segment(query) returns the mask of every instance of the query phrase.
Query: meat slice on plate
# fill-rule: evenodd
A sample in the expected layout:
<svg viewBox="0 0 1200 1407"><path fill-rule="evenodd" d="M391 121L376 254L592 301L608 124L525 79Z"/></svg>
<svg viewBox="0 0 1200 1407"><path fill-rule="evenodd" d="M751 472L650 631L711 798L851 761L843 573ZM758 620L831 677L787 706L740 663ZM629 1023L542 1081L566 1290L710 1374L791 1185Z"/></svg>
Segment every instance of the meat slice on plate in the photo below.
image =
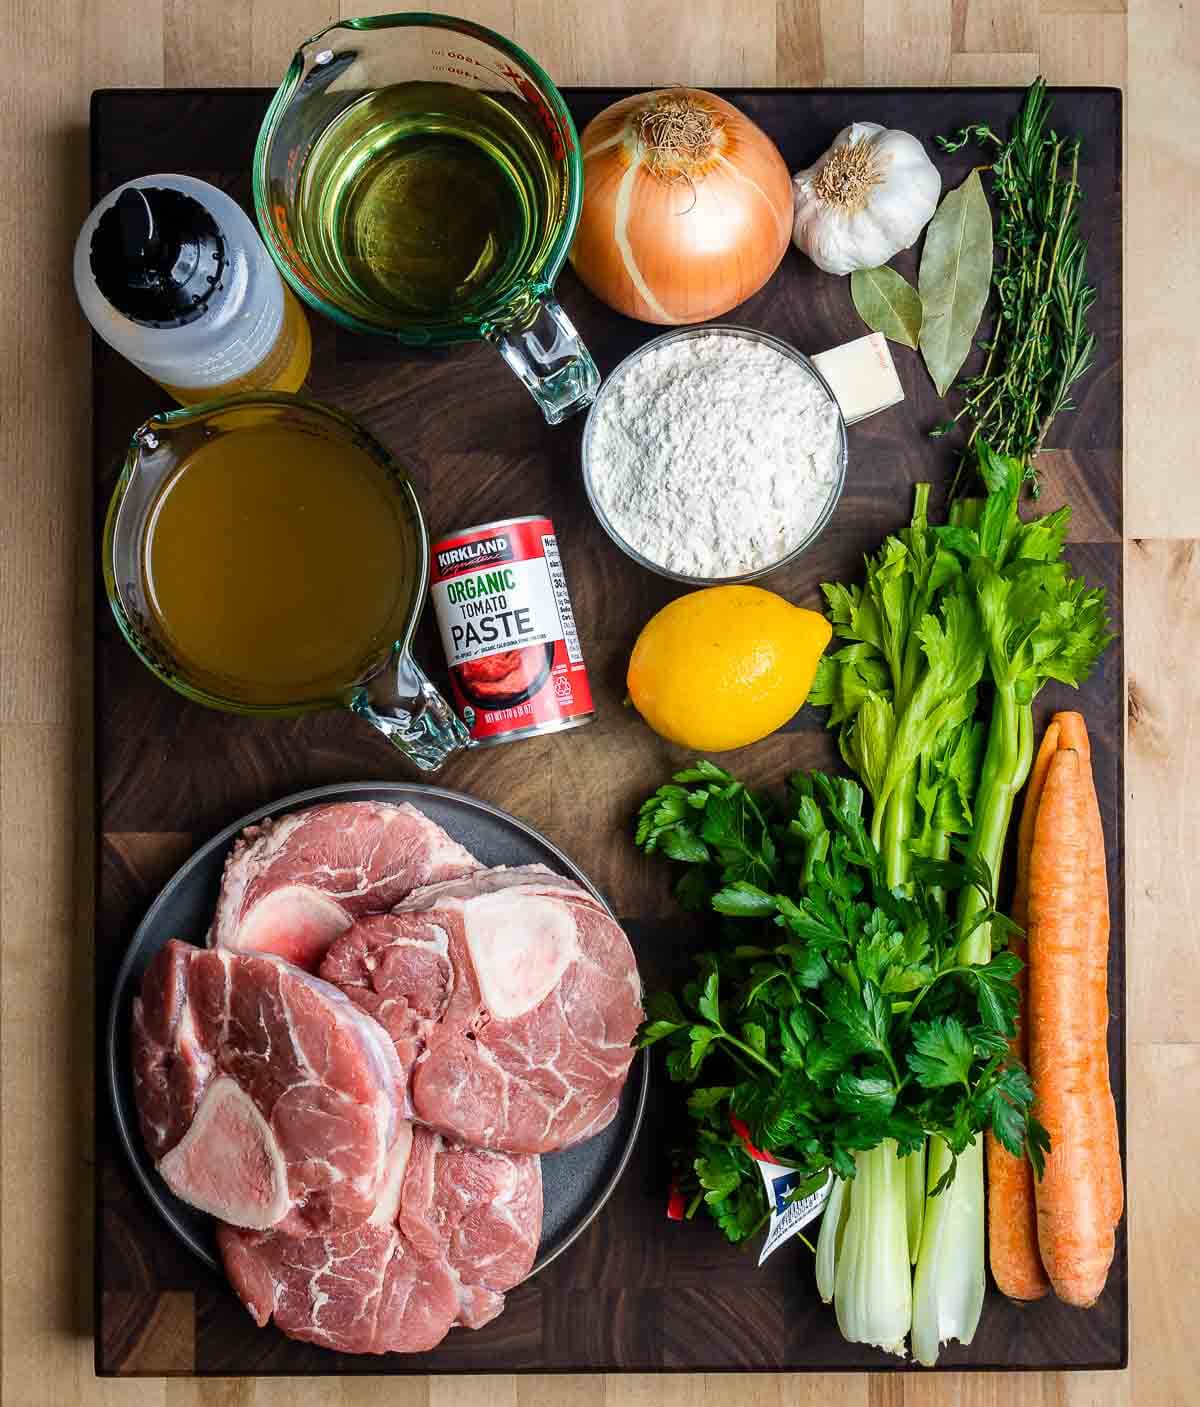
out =
<svg viewBox="0 0 1200 1407"><path fill-rule="evenodd" d="M253 1232L220 1226L217 1240L230 1282L260 1327L272 1318L284 1334L346 1353L416 1352L434 1347L456 1323L478 1328L502 1312L505 1292L529 1274L539 1242L543 1214L539 1159L451 1146L430 1130L404 1123L390 1155L390 1173L371 1219L352 1229L296 1237L283 1231Z"/></svg>
<svg viewBox="0 0 1200 1407"><path fill-rule="evenodd" d="M319 805L247 828L234 846L226 862L216 912L208 936L209 946L274 953L314 972L329 944L361 915L389 909L416 887L468 874L480 867L474 857L435 823L411 805L360 801Z"/></svg>
<svg viewBox="0 0 1200 1407"><path fill-rule="evenodd" d="M586 889L540 866L488 870L416 891L391 912L359 921L330 947L320 972L387 1028L406 1073L411 1116L466 1144L514 1152L547 1152L573 1144L600 1131L614 1116L633 1055L630 1043L643 1014L635 959L624 932Z"/></svg>
<svg viewBox="0 0 1200 1407"><path fill-rule="evenodd" d="M158 954L146 972L133 1014L134 1088L144 1141L167 1185L185 1202L235 1225L256 1229L350 1227L368 1219L390 1172L388 1155L403 1124L399 1084L404 1072L386 1033L334 987L270 954L239 954L171 941Z"/></svg>

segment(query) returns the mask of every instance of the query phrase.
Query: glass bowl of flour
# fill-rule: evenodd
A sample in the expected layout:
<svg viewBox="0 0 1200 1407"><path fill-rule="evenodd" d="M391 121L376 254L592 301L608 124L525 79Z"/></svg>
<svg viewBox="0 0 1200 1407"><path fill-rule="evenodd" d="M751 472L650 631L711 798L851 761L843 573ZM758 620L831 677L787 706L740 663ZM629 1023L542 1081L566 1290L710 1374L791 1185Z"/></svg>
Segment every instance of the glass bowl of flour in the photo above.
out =
<svg viewBox="0 0 1200 1407"><path fill-rule="evenodd" d="M787 564L809 547L831 518L844 486L847 454L845 423L833 393L813 364L793 347L770 335L734 325L689 327L651 340L622 361L605 382L587 416L582 449L584 485L594 513L615 544L639 564L670 579L699 586L751 581Z"/></svg>

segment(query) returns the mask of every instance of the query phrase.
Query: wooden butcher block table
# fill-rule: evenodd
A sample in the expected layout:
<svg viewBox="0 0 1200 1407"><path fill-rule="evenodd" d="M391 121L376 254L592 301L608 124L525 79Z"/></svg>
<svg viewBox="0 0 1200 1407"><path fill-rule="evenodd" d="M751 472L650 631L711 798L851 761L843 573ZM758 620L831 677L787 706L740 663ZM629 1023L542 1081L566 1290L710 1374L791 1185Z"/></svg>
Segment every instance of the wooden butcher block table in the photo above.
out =
<svg viewBox="0 0 1200 1407"><path fill-rule="evenodd" d="M754 1253L728 1245L712 1223L667 1221L665 1113L676 1098L657 1059L639 1147L614 1196L583 1235L540 1274L511 1293L504 1315L479 1332L457 1331L428 1355L347 1358L256 1327L231 1290L178 1242L136 1184L108 1115L107 1090L98 1090L97 1369L104 1374L308 1374L667 1370L904 1369L902 1361L841 1339L832 1310L818 1300L811 1254L795 1240L757 1270ZM412 473L433 535L490 519L544 513L554 520L599 715L588 727L458 756L435 781L502 807L542 830L599 885L627 926L649 989L681 972L700 935L674 908L664 867L639 857L631 843L633 809L685 759L623 706L625 663L639 628L679 589L630 562L607 538L589 511L579 472L583 416L552 429L497 354L481 344L423 353L345 332L313 313L312 393L359 418ZM152 897L193 849L242 814L299 789L346 781L413 778L402 758L364 723L340 711L270 721L209 712L159 684L122 640L97 589L97 761L101 858L98 898L99 1030L118 961ZM1055 90L1054 127L1082 137L1083 231L1099 299L1092 316L1098 359L1041 459L1043 509L1072 504L1071 562L1108 593L1116 631L1121 629L1121 283L1120 94L1113 90ZM796 603L820 609L819 582L856 578L862 555L907 521L913 482L947 483L954 445L926 434L946 414L915 352L893 347L906 402L850 429L846 493L816 546L763 583ZM93 199L136 175L178 170L221 185L249 206L251 157L268 90L109 91L95 95L92 117ZM844 124L861 117L914 132L934 152L933 136L980 119L1003 131L1021 102L1021 90L726 91L778 144L791 170L812 162ZM974 1344L944 1349L943 1367L1118 1367L1128 1357L1127 1254L1123 1222L1107 1290L1086 1314L1053 1300L1017 1308L990 1287ZM1105 828L1112 909L1110 1062L1121 1127L1125 1128L1121 653L1116 645L1078 694L1051 685L1037 700L1039 728L1055 707L1081 707L1088 719ZM771 282L729 319L774 334L813 354L864 333L847 287L791 250ZM95 355L97 509L102 515L129 432L165 403L158 389L99 343ZM725 760L749 783L779 784L792 769L838 765L822 716L808 708L780 733ZM659 330L613 314L565 271L558 291L603 373ZM565 93L579 127L621 92L581 89ZM426 668L444 680L440 648L427 611L416 645ZM970 151L936 157L947 189L963 180L974 158ZM911 253L896 265L915 279Z"/></svg>

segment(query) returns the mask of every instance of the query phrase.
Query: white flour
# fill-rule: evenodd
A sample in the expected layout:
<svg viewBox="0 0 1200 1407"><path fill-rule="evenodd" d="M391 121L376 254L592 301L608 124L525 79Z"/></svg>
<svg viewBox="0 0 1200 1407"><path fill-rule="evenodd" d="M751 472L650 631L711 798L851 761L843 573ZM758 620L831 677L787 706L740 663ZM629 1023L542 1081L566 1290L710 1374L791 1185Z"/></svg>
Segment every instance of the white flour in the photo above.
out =
<svg viewBox="0 0 1200 1407"><path fill-rule="evenodd" d="M732 576L770 566L802 541L828 501L836 484L839 438L837 406L808 370L769 346L732 334L713 333L669 343L643 356L604 389L591 432L590 455L593 489L613 528L636 552L671 571L704 578Z"/></svg>

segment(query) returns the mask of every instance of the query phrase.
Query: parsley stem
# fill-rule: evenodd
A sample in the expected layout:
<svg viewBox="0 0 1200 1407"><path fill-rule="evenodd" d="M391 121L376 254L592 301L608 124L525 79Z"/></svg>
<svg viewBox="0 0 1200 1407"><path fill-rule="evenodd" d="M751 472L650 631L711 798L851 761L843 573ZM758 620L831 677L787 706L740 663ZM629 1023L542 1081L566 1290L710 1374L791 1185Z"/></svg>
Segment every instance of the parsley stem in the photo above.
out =
<svg viewBox="0 0 1200 1407"><path fill-rule="evenodd" d="M939 982L946 977L957 974L968 974L972 972L975 964L967 963L957 963L938 972L927 985L920 990L907 1009L901 1015L902 1028L907 1030L918 1007L926 994Z"/></svg>
<svg viewBox="0 0 1200 1407"><path fill-rule="evenodd" d="M897 1094L899 1094L902 1087L902 1081L890 1050L884 1049L882 1053L886 1061L888 1067L892 1075Z"/></svg>
<svg viewBox="0 0 1200 1407"><path fill-rule="evenodd" d="M731 1062L732 1060L748 1079L755 1080L759 1078L758 1073L749 1066L736 1052L730 1050L726 1052Z"/></svg>
<svg viewBox="0 0 1200 1407"><path fill-rule="evenodd" d="M917 1008L922 1000L944 973L939 973L924 987L917 994L906 1011L902 1013L901 1020L906 1030L911 1024L912 1018ZM961 970L956 968L947 971Z"/></svg>
<svg viewBox="0 0 1200 1407"><path fill-rule="evenodd" d="M750 1046L731 1034L722 1027L718 1038L723 1039L752 1059L777 1079L782 1078L782 1073L779 1068L760 1054Z"/></svg>
<svg viewBox="0 0 1200 1407"><path fill-rule="evenodd" d="M771 1213L771 1209L769 1206L753 1227L747 1234L744 1240L748 1241L758 1234L770 1219Z"/></svg>
<svg viewBox="0 0 1200 1407"><path fill-rule="evenodd" d="M774 880L774 866L768 863L763 857L761 849L762 842L769 838L769 827L751 791L747 788L743 794L749 808L754 814L761 828L762 836L759 849L754 852L754 862L762 867L770 878Z"/></svg>

